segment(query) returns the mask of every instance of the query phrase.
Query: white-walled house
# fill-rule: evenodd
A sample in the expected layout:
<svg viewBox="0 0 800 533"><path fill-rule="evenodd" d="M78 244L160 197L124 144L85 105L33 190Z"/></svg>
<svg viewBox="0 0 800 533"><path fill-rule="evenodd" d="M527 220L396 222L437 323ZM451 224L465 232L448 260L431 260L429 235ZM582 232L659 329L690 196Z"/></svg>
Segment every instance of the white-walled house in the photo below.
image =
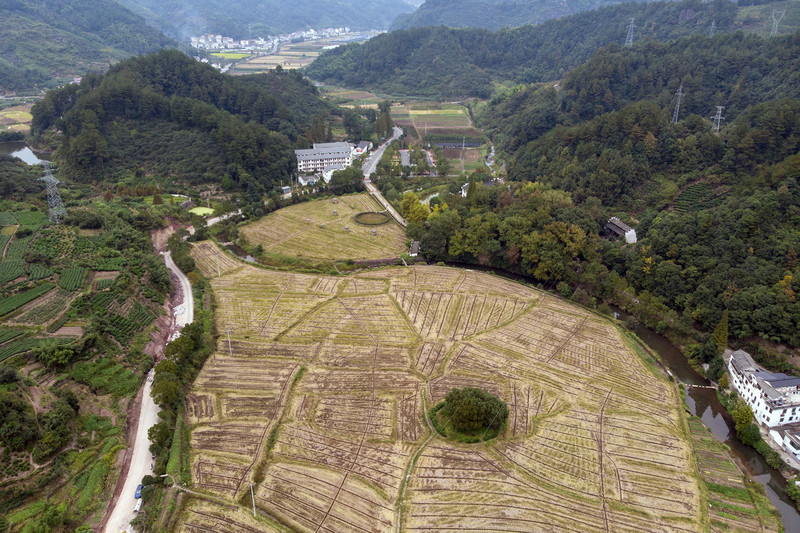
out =
<svg viewBox="0 0 800 533"><path fill-rule="evenodd" d="M352 165L352 157L351 146L345 142L336 142L334 143L314 143L314 147L310 149L305 149L295 150L299 172L312 172L321 171L328 167L339 165L343 167L348 167Z"/></svg>
<svg viewBox="0 0 800 533"><path fill-rule="evenodd" d="M800 422L800 378L781 373L773 373L765 370L754 362L751 356L743 350L737 350L732 354L728 363L728 371L731 384L743 400L752 408L755 418L758 423L770 428ZM782 442L784 438L779 438L777 442Z"/></svg>

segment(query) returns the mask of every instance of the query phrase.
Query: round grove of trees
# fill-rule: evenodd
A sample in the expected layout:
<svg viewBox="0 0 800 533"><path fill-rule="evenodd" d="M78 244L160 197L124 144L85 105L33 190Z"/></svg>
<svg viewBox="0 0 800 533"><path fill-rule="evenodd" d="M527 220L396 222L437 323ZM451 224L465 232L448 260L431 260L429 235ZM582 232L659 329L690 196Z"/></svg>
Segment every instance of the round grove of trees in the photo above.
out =
<svg viewBox="0 0 800 533"><path fill-rule="evenodd" d="M508 419L509 411L506 403L489 393L477 388L466 387L461 389L454 388L446 395L445 399L432 409L430 415L431 420L439 433L447 438L464 442L478 442L496 437Z"/></svg>

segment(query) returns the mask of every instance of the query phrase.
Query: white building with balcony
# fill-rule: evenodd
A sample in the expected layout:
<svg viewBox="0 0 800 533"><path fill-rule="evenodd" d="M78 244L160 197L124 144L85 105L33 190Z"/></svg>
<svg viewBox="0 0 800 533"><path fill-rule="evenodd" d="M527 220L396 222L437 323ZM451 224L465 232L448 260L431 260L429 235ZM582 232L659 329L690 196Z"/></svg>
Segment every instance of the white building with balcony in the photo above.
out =
<svg viewBox="0 0 800 533"><path fill-rule="evenodd" d="M773 373L765 370L754 362L751 356L742 350L737 350L732 354L728 364L728 370L730 382L743 400L750 406L758 423L770 428L800 422L800 378L781 373Z"/></svg>
<svg viewBox="0 0 800 533"><path fill-rule="evenodd" d="M322 171L328 167L340 165L344 168L352 165L352 155L350 143L342 142L335 142L333 143L314 143L314 147L310 149L295 150L299 172L302 173Z"/></svg>

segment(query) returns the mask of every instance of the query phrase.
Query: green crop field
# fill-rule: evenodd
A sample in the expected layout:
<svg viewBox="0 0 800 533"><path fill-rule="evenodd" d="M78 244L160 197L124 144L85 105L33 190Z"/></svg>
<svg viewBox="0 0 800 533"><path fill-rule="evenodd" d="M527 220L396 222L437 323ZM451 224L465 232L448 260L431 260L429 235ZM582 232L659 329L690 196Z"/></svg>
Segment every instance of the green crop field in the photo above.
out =
<svg viewBox="0 0 800 533"><path fill-rule="evenodd" d="M199 216L203 216L210 215L214 213L214 209L213 209L206 207L195 207L189 210L189 212L193 214L195 214Z"/></svg>
<svg viewBox="0 0 800 533"><path fill-rule="evenodd" d="M374 259L398 257L405 252L405 236L401 227L393 222L372 228L368 228L357 223L354 218L357 213L382 210L379 204L366 193L308 202L281 209L253 223L240 228L240 232L253 245L261 244L265 252L291 257L334 260L355 259ZM376 235L371 234L374 228Z"/></svg>
<svg viewBox="0 0 800 533"><path fill-rule="evenodd" d="M252 54L248 53L221 52L223 53L211 53L212 57L231 60L239 60L251 57Z"/></svg>

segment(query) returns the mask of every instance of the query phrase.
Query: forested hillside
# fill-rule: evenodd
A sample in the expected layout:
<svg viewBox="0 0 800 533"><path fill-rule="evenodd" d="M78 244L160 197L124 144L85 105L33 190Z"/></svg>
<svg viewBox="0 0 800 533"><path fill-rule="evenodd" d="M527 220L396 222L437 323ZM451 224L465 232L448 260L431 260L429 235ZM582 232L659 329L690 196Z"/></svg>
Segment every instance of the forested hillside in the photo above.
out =
<svg viewBox="0 0 800 533"><path fill-rule="evenodd" d="M147 53L178 44L147 25L143 19L112 0L73 0L66 2L51 0L8 0L0 4L0 90L32 90L35 84L39 87L53 86L88 72L105 70L111 62L133 55Z"/></svg>
<svg viewBox="0 0 800 533"><path fill-rule="evenodd" d="M607 0L572 0L565 2L549 0L427 0L417 10L410 14L399 15L392 25L392 30L429 26L470 27L479 27L493 30L530 24L536 24L551 19L555 19L576 13L593 9L613 3Z"/></svg>
<svg viewBox="0 0 800 533"><path fill-rule="evenodd" d="M310 28L320 29L328 27L348 27L361 30L387 28L398 14L411 12L414 8L410 3L400 0L367 0L352 3L338 2L334 0L301 0L294 2L286 2L282 0L249 0L234 2L223 0L118 0L123 4L147 18L150 22L176 38L184 40L191 36L207 33L220 34L240 39L306 30Z"/></svg>
<svg viewBox="0 0 800 533"><path fill-rule="evenodd" d="M571 69L583 63L600 48L611 43L624 44L629 18L636 18L635 42L640 44L647 40L662 41L695 34L707 35L713 21L718 34L736 29L736 4L723 0L704 3L698 0L678 2L626 3L539 24L493 32L483 29L459 29L431 27L397 31L376 37L363 44L351 44L326 52L306 69L306 74L313 79L328 83L406 95L420 95L439 98L472 97L488 98L493 92L495 83L532 83L557 80Z"/></svg>
<svg viewBox="0 0 800 533"><path fill-rule="evenodd" d="M721 371L721 361L697 328L710 333L724 318L733 343L745 343L758 338L799 347L800 235L800 91L798 82L800 34L768 39L736 32L709 37L697 36L625 49L611 44L564 77L559 85L541 84L499 95L478 113L478 123L486 129L507 162L509 186L480 186L489 177L479 173L465 200L453 195L442 199L449 207L428 217L429 228L413 227L427 257L490 265L526 274L583 303L613 302L630 309L649 326L700 340L694 351L702 361L713 361L712 377ZM601 238L608 217L617 215L636 228L639 243L626 246ZM684 95L677 125L671 122L676 90L682 83ZM713 132L711 118L718 105L725 106L720 133ZM749 346L760 355L763 346Z"/></svg>
<svg viewBox="0 0 800 533"><path fill-rule="evenodd" d="M63 175L77 181L116 181L132 174L158 174L190 183L223 181L223 186L249 191L254 198L289 180L296 164L292 148L327 138L333 108L318 97L316 88L294 71L280 71L252 77L233 78L225 75L176 51L163 51L157 54L130 59L113 66L105 76L88 76L80 84L49 92L44 100L33 107L32 135L37 136L52 128L64 133L56 158L61 162Z"/></svg>

